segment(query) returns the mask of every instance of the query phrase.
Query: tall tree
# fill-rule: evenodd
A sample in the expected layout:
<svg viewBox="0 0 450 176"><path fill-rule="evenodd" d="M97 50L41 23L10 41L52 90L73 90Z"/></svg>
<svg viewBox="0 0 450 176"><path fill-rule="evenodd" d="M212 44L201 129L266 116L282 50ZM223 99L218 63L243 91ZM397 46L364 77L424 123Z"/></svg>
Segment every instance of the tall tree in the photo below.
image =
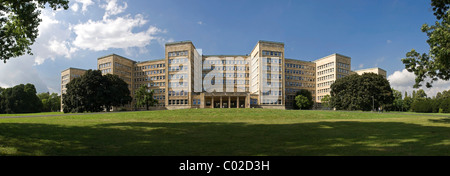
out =
<svg viewBox="0 0 450 176"><path fill-rule="evenodd" d="M34 43L38 35L38 26L42 20L39 18L40 12L39 8L44 8L47 3L54 11L61 8L68 9L69 0L1 0L0 3L0 60L3 60L5 64L7 59L23 55L27 53L31 55L32 54L30 46Z"/></svg>
<svg viewBox="0 0 450 176"><path fill-rule="evenodd" d="M302 95L297 95L295 98L296 106L300 109L309 109L311 106L311 104L308 98Z"/></svg>
<svg viewBox="0 0 450 176"><path fill-rule="evenodd" d="M126 82L125 82L116 75L108 74L102 77L101 71L97 70L89 70L79 78L75 78L66 85L67 89L66 93L63 96L63 112L97 112L105 110L108 111L110 110L112 106L120 106L124 105L128 103L132 100L128 86Z"/></svg>
<svg viewBox="0 0 450 176"><path fill-rule="evenodd" d="M425 78L431 78L430 82L426 82L426 87L431 88L433 82L439 79L446 80L450 80L450 17L449 10L450 0L432 0L431 6L433 6L434 14L438 21L433 25L424 24L421 29L428 37L427 43L429 44L430 48L428 55L427 53L420 54L413 49L405 55L407 57L401 60L405 64L405 68L410 72L413 72L416 76L415 83L413 87L416 88L420 87Z"/></svg>
<svg viewBox="0 0 450 176"><path fill-rule="evenodd" d="M103 93L102 97L104 98L104 103L103 103L107 111L108 111L114 106L122 106L132 101L132 97L130 96L130 92L128 88L128 84L118 76L116 75L108 74L103 76L105 80L104 87Z"/></svg>
<svg viewBox="0 0 450 176"><path fill-rule="evenodd" d="M334 84L331 85L331 100L330 102L332 106L339 110L361 110L368 111L374 108L383 107L387 105L392 103L394 99L393 95L392 90L389 83L383 76L372 73L366 73L362 75L353 74L337 80Z"/></svg>
<svg viewBox="0 0 450 176"><path fill-rule="evenodd" d="M149 91L148 87L146 85L142 85L136 92L135 95L136 101L136 105L137 107L146 106L147 111L149 108L149 106L153 106L154 105L158 102L157 100L153 98L154 91L153 90Z"/></svg>
<svg viewBox="0 0 450 176"><path fill-rule="evenodd" d="M60 97L57 93L53 93L51 94L48 92L44 92L46 93L41 93L37 94L37 95L41 101L43 105L42 112L52 112L59 111L60 109L60 101L61 101Z"/></svg>

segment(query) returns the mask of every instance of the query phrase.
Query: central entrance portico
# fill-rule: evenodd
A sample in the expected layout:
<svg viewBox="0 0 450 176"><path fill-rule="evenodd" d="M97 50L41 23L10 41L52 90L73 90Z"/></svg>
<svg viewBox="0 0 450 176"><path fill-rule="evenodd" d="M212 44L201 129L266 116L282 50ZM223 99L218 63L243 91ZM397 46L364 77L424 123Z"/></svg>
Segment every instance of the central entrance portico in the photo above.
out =
<svg viewBox="0 0 450 176"><path fill-rule="evenodd" d="M212 93L204 93L204 96L205 108L249 108L250 106L250 94L248 93L244 93L226 92L220 93L214 92Z"/></svg>

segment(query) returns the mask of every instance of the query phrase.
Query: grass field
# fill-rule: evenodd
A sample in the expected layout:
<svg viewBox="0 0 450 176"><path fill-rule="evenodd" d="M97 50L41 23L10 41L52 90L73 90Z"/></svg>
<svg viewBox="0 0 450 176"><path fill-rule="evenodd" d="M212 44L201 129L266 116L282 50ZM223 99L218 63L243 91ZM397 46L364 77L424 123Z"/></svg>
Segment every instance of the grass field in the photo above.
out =
<svg viewBox="0 0 450 176"><path fill-rule="evenodd" d="M41 117L11 118L0 118L0 155L136 155L169 156L190 155L212 156L233 155L267 155L271 156L286 155L318 155L322 156L335 155L389 155L450 155L450 116L428 116L425 114L381 113L319 111L270 110L263 109L187 109L179 110L128 112ZM60 113L52 113L48 115L60 115Z"/></svg>

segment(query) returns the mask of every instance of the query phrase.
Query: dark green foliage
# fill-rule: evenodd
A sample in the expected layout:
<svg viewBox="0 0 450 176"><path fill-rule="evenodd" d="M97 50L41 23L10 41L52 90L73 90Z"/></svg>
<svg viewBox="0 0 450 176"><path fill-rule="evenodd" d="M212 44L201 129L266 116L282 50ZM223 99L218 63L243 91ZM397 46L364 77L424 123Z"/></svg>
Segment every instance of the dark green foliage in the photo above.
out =
<svg viewBox="0 0 450 176"><path fill-rule="evenodd" d="M45 8L46 3L54 10L62 8L68 9L69 0L1 0L0 3L0 60L3 60L6 64L6 60L26 54L32 54L30 46L34 43L38 35L38 26L42 20L39 19L40 11L38 8Z"/></svg>
<svg viewBox="0 0 450 176"><path fill-rule="evenodd" d="M131 100L130 93L128 89L128 85L121 79L116 75L110 75L102 76L101 71L97 70L88 70L84 75L79 78L75 78L66 85L68 91L63 96L63 112L96 112L103 111L105 108L108 112L111 106L118 106L128 104Z"/></svg>
<svg viewBox="0 0 450 176"><path fill-rule="evenodd" d="M441 112L446 113L450 113L450 98L446 98L446 99L441 100L440 105Z"/></svg>
<svg viewBox="0 0 450 176"><path fill-rule="evenodd" d="M0 96L0 113L27 113L40 112L42 108L42 103L36 94L36 90L33 84L21 84L10 88L2 89Z"/></svg>
<svg viewBox="0 0 450 176"><path fill-rule="evenodd" d="M301 91L296 92L295 101L293 108L296 109L311 109L313 107L314 103L313 98L312 100L312 95L310 91L303 89L299 90ZM301 102L297 101L297 96L298 96L301 95L306 98L305 99L301 98L302 99ZM301 106L298 105L302 104L301 105Z"/></svg>
<svg viewBox="0 0 450 176"><path fill-rule="evenodd" d="M362 75L353 74L337 80L334 84L331 85L331 99L330 104L338 110L360 110L369 111L373 109L373 108L384 107L389 104L392 104L394 99L393 93L389 83L385 78L379 75L372 73L366 73Z"/></svg>
<svg viewBox="0 0 450 176"><path fill-rule="evenodd" d="M47 92L45 93L41 93L37 95L41 101L43 105L42 112L55 112L60 111L60 109L61 97L56 93L49 94L51 93Z"/></svg>

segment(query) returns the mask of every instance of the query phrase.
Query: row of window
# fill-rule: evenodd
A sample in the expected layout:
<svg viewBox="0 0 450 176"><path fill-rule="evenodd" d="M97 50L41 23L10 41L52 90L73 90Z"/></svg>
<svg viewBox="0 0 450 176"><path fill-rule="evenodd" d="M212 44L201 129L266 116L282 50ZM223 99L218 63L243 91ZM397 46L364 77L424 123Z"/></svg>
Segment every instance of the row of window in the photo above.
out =
<svg viewBox="0 0 450 176"><path fill-rule="evenodd" d="M229 84L236 84L238 85L249 84L249 81L247 80L233 80L220 79L216 80L211 80L211 85Z"/></svg>
<svg viewBox="0 0 450 176"><path fill-rule="evenodd" d="M168 69L168 71L177 71L188 70L188 67L186 66L180 65L182 66L170 66Z"/></svg>
<svg viewBox="0 0 450 176"><path fill-rule="evenodd" d="M280 56L281 57L282 56L282 52L273 51L269 51L263 50L262 53L263 56Z"/></svg>
<svg viewBox="0 0 450 176"><path fill-rule="evenodd" d="M334 72L334 68L330 68L330 69L323 70L318 72L317 74L318 76L330 73L333 73Z"/></svg>
<svg viewBox="0 0 450 176"><path fill-rule="evenodd" d="M100 68L98 69L109 67L111 66L111 62L106 63L102 64L101 63L98 67Z"/></svg>
<svg viewBox="0 0 450 176"><path fill-rule="evenodd" d="M165 69L162 69L160 70L147 71L143 72L135 72L134 75L135 76L152 75L150 74L161 74L165 73Z"/></svg>
<svg viewBox="0 0 450 176"><path fill-rule="evenodd" d="M242 71L249 70L249 67L239 66L221 66L223 67L211 66L209 67L205 65L204 67L203 65L203 70L225 70L223 71L227 70Z"/></svg>
<svg viewBox="0 0 450 176"><path fill-rule="evenodd" d="M317 84L317 87L321 87L328 86L332 85L334 82L335 81L328 81L326 82L325 82Z"/></svg>
<svg viewBox="0 0 450 176"><path fill-rule="evenodd" d="M168 104L171 105L188 105L188 100L186 99L182 100L168 100Z"/></svg>
<svg viewBox="0 0 450 176"><path fill-rule="evenodd" d="M314 70L316 69L312 66L304 65L296 64L286 63L285 66L287 68L292 68L305 69L310 70Z"/></svg>
<svg viewBox="0 0 450 176"><path fill-rule="evenodd" d="M350 65L345 63L337 62L337 66L340 67L346 68L350 68Z"/></svg>
<svg viewBox="0 0 450 176"><path fill-rule="evenodd" d="M186 91L168 91L168 96L188 96L188 92Z"/></svg>
<svg viewBox="0 0 450 176"><path fill-rule="evenodd" d="M147 69L162 68L166 67L165 66L165 64L155 64L151 65L141 66L135 67L135 71Z"/></svg>
<svg viewBox="0 0 450 176"><path fill-rule="evenodd" d="M308 81L314 81L314 78L305 77L299 76L293 76L287 75L284 77L288 80L293 80Z"/></svg>
<svg viewBox="0 0 450 176"><path fill-rule="evenodd" d="M303 87L314 87L314 84L308 83L294 82L286 82L287 87L288 86Z"/></svg>
<svg viewBox="0 0 450 176"><path fill-rule="evenodd" d="M233 78L231 77L240 78L247 78L249 77L249 73L204 73L202 74L203 78L207 77L211 77L220 78L220 76L223 78Z"/></svg>
<svg viewBox="0 0 450 176"><path fill-rule="evenodd" d="M263 60L261 61L268 63L276 63L281 64L282 62L282 60L278 58L263 58Z"/></svg>
<svg viewBox="0 0 450 176"><path fill-rule="evenodd" d="M302 89L294 89L286 88L285 91L286 94L289 94L296 93ZM311 94L315 94L315 91L314 90L310 90Z"/></svg>
<svg viewBox="0 0 450 176"><path fill-rule="evenodd" d="M180 56L187 56L188 55L188 51L186 50L184 51L179 51L169 52L168 55L169 57Z"/></svg>
<svg viewBox="0 0 450 176"><path fill-rule="evenodd" d="M280 105L282 104L280 99L263 99L262 102L262 104L267 105Z"/></svg>
<svg viewBox="0 0 450 176"><path fill-rule="evenodd" d="M168 62L170 64L186 63L188 62L188 58L178 58L176 59L169 59Z"/></svg>
<svg viewBox="0 0 450 176"><path fill-rule="evenodd" d="M268 90L270 91L262 92L262 94L267 96L270 95L276 96L281 95L282 95L282 91L276 91Z"/></svg>
<svg viewBox="0 0 450 176"><path fill-rule="evenodd" d="M282 68L279 66L267 66L266 69L268 71L282 71Z"/></svg>
<svg viewBox="0 0 450 176"><path fill-rule="evenodd" d="M331 62L318 66L318 70L325 69L326 68L333 67L334 66L334 62Z"/></svg>
<svg viewBox="0 0 450 176"><path fill-rule="evenodd" d="M348 74L349 72L349 70L345 69L338 68L337 70L339 71L337 72L344 73Z"/></svg>
<svg viewBox="0 0 450 176"><path fill-rule="evenodd" d="M135 82L152 81L163 80L165 79L165 76L150 76L152 77L137 78L134 79Z"/></svg>
<svg viewBox="0 0 450 176"><path fill-rule="evenodd" d="M226 60L228 59L225 59L221 60L205 60L203 64L210 64L208 65L217 64L223 64L221 65L230 64L234 64L232 65L239 64L246 64L247 66L248 62L249 61L243 60L239 60L241 59L235 60L230 60L232 59Z"/></svg>
<svg viewBox="0 0 450 176"><path fill-rule="evenodd" d="M111 68L107 68L109 69L105 69L101 70L102 74L112 73L111 72Z"/></svg>
<svg viewBox="0 0 450 176"><path fill-rule="evenodd" d="M282 75L280 74L274 74L266 73L268 74L263 74L263 78L276 79L277 79L277 78L281 80Z"/></svg>
<svg viewBox="0 0 450 176"><path fill-rule="evenodd" d="M331 90L331 88L326 88L324 89L320 89L316 92L321 93L329 93Z"/></svg>
<svg viewBox="0 0 450 176"><path fill-rule="evenodd" d="M168 74L168 79L171 79L169 80L174 79L187 79L188 77L188 75L186 74L170 74L169 76Z"/></svg>
<svg viewBox="0 0 450 176"><path fill-rule="evenodd" d="M314 72L303 71L301 70L295 70L287 69L286 68L285 73L296 74L303 75L307 75L314 76Z"/></svg>
<svg viewBox="0 0 450 176"><path fill-rule="evenodd" d="M317 81L321 81L330 79L334 79L334 74L329 74L331 75L328 75L317 78Z"/></svg>
<svg viewBox="0 0 450 176"><path fill-rule="evenodd" d="M188 85L188 83L186 82L169 82L168 85L169 88L174 88L183 87L187 87Z"/></svg>
<svg viewBox="0 0 450 176"><path fill-rule="evenodd" d="M114 63L115 68L117 68L129 70L131 71L132 69L130 66L124 65L117 62Z"/></svg>

